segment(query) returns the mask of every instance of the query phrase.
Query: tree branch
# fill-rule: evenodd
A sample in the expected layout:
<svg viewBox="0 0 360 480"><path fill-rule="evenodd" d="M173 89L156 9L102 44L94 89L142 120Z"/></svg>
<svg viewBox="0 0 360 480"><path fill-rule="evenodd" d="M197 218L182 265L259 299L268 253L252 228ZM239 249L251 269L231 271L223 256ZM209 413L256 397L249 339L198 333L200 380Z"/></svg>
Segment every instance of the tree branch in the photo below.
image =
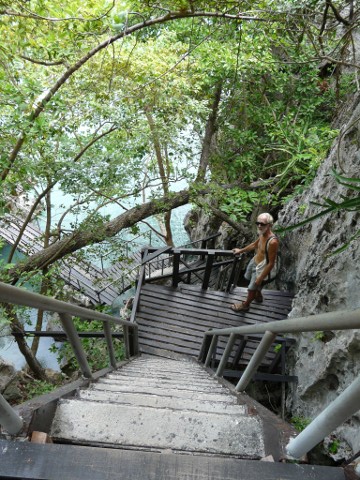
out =
<svg viewBox="0 0 360 480"><path fill-rule="evenodd" d="M93 229L84 230L80 228L58 242L18 263L16 266L7 272L11 283L16 283L22 275L28 272L41 269L63 258L67 255L75 252L87 246L98 243L114 236L122 230L128 228L145 219L154 215L168 211L189 203L192 193L190 190L184 190L177 192L172 192L168 195L158 199L154 199L141 205L136 206L121 214L112 220L100 225ZM211 193L211 187L206 187L193 192L198 196L206 195ZM223 189L234 188L234 184L222 186ZM241 188L248 188L250 187L242 184Z"/></svg>
<svg viewBox="0 0 360 480"><path fill-rule="evenodd" d="M229 19L245 21L257 21L268 22L269 18L264 18L252 16L238 15L233 15L217 12L202 12L180 11L178 12L170 12L160 17L149 19L129 27L100 43L74 64L66 70L64 74L57 80L53 86L36 99L33 105L33 110L26 122L28 129L32 127L35 121L39 116L52 98L74 73L79 70L82 66L99 52L111 45L118 40L130 35L139 30L156 25L184 18L203 17L225 18ZM26 132L22 131L18 136L18 140L9 156L8 163L1 175L1 181L6 179L23 145L26 138Z"/></svg>

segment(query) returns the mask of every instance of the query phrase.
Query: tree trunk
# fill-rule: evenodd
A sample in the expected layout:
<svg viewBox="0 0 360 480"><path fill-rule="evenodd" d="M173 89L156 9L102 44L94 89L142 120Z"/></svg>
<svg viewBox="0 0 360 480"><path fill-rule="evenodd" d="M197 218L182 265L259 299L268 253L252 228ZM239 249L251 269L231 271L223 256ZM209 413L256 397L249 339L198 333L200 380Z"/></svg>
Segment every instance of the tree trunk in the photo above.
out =
<svg viewBox="0 0 360 480"><path fill-rule="evenodd" d="M146 107L145 111L153 141L156 157L164 195L168 195L169 191L169 170L167 160L163 158L160 140L157 132L156 125L150 110L150 107ZM165 241L168 246L174 246L173 241L171 226L171 210L164 213Z"/></svg>
<svg viewBox="0 0 360 480"><path fill-rule="evenodd" d="M208 118L205 131L205 135L203 140L202 149L198 171L197 175L196 182L203 182L205 178L210 156L213 137L216 131L216 123L218 111L219 106L221 97L222 90L222 86L223 85L219 84L215 92L214 99L212 105L210 114Z"/></svg>
<svg viewBox="0 0 360 480"><path fill-rule="evenodd" d="M44 235L44 248L48 248L49 244L51 225L51 199L50 190L47 191L46 198L46 206L47 218L45 230ZM45 267L42 271L40 294L46 294L49 286L49 280L47 276L48 268ZM37 315L37 323L36 321L35 331L38 332L42 330L44 315L43 310L38 310ZM35 336L32 342L31 349L32 353L36 356L40 340L41 337ZM48 181L49 185L52 184Z"/></svg>
<svg viewBox="0 0 360 480"><path fill-rule="evenodd" d="M12 306L8 305L5 307L11 321L11 326L12 332L20 335L14 336L15 340L29 367L32 371L36 379L47 381L50 381L46 374L45 369L41 365L27 344L24 334L24 330L22 325L17 316Z"/></svg>
<svg viewBox="0 0 360 480"><path fill-rule="evenodd" d="M87 246L101 242L114 236L122 230L128 228L149 217L171 210L189 203L191 197L190 190L184 190L177 192L171 192L167 195L158 199L154 199L141 205L133 207L115 218L92 230L84 230L80 229L75 231L70 235L51 245L47 248L30 256L8 271L7 283L14 284L26 273L42 269L63 258L67 255L75 252ZM237 184L224 185L220 188L226 189L230 189L236 186L245 190L253 189L248 184L236 183ZM208 194L211 192L210 188L196 189L196 197Z"/></svg>

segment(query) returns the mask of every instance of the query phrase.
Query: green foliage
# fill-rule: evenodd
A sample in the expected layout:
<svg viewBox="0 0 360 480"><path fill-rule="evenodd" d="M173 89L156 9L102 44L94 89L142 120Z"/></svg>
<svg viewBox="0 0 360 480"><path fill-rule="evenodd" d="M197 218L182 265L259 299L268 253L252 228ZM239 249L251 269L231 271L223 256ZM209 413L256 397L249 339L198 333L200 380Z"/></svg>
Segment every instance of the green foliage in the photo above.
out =
<svg viewBox="0 0 360 480"><path fill-rule="evenodd" d="M298 432L300 432L304 430L311 422L311 420L304 417L299 416L295 416L290 419L290 423L295 427Z"/></svg>
<svg viewBox="0 0 360 480"><path fill-rule="evenodd" d="M313 339L319 341L323 341L326 337L325 332L322 331L318 331L314 333Z"/></svg>
<svg viewBox="0 0 360 480"><path fill-rule="evenodd" d="M339 447L341 443L339 439L334 438L328 445L328 447L327 447L330 454L334 455L337 454Z"/></svg>
<svg viewBox="0 0 360 480"><path fill-rule="evenodd" d="M282 348L282 344L278 343L280 344L276 344L273 348L274 352L276 353L280 352Z"/></svg>
<svg viewBox="0 0 360 480"><path fill-rule="evenodd" d="M227 191L227 194L222 203L220 203L220 208L224 213L228 214L231 219L240 223L245 221L249 213L253 211L255 205L267 200L266 197L267 196L266 192L249 191L245 191L237 188Z"/></svg>
<svg viewBox="0 0 360 480"><path fill-rule="evenodd" d="M299 206L298 211L300 215L304 215L304 214L306 210L307 206L306 204L303 204Z"/></svg>
<svg viewBox="0 0 360 480"><path fill-rule="evenodd" d="M10 324L11 320L8 316L8 315L4 308L2 307L0 307L0 336L7 330Z"/></svg>
<svg viewBox="0 0 360 480"><path fill-rule="evenodd" d="M91 370L96 371L100 370L109 366L109 359L106 342L104 339L98 338L80 338L83 347ZM57 354L58 362L65 365L67 373L78 371L79 366L71 346L68 342L64 342L60 347L54 343L50 348L51 351ZM103 332L103 327L102 322L96 321L85 321L75 318L74 319L74 323L75 327L78 332ZM124 345L122 341L115 339L113 341L115 356L117 361L123 360L125 355Z"/></svg>
<svg viewBox="0 0 360 480"><path fill-rule="evenodd" d="M30 382L24 383L22 389L24 400L29 400L35 397L45 394L50 393L61 385L61 382L56 383L52 383L40 380L35 379Z"/></svg>

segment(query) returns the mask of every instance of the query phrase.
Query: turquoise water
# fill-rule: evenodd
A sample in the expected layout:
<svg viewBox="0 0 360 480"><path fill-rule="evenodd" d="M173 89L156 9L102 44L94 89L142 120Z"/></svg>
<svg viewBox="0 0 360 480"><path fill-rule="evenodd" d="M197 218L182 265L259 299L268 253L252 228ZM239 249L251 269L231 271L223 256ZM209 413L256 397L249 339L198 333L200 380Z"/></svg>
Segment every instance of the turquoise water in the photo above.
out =
<svg viewBox="0 0 360 480"><path fill-rule="evenodd" d="M115 238L130 251L138 251L145 245L151 245L157 247L163 246L164 242L147 224L160 231L160 227L157 218L152 217L138 224L139 232L134 234L128 229L120 232ZM181 246L189 243L189 238L183 226L183 222L186 214L190 209L191 205L185 205L172 211L171 227L175 246ZM56 228L58 223L62 217L64 210L69 209L76 199L73 195L66 195L58 189L55 189L52 195L52 228ZM66 231L76 229L86 216L86 210L81 210L77 213L69 213L62 222L61 227ZM98 211L103 215L108 215L112 219L126 211L117 204L111 204ZM101 253L90 260L97 265L106 268L110 266L112 260L104 263L104 258L100 262ZM44 212L38 219L39 227L44 230L46 220ZM104 257L109 256L108 247L104 242ZM135 205L134 201L132 204L125 205L127 209ZM184 188L185 185L179 184L179 189ZM98 245L100 253L103 246ZM91 207L96 208L94 203Z"/></svg>
<svg viewBox="0 0 360 480"><path fill-rule="evenodd" d="M0 356L5 360L13 364L15 368L19 370L25 366L26 364L24 357L20 352L14 338L10 333L3 316L1 314L0 321ZM56 355L49 351L50 346L55 342L50 338L40 338L37 358L44 367L59 371L59 368ZM37 309L25 309L25 313L21 317L21 318L26 330L34 330L37 319ZM0 259L7 261L10 250L10 246L6 245L0 252ZM14 256L14 262L18 261L25 256L17 251ZM45 330L49 316L45 312L43 323L43 330ZM26 283L25 287L30 290L34 291L33 287L30 283ZM26 343L31 346L32 339L30 337Z"/></svg>
<svg viewBox="0 0 360 480"><path fill-rule="evenodd" d="M4 319L0 317L0 356L5 360L12 363L17 370L22 369L26 364L25 359L19 351L17 344L4 323ZM148 226L144 224L140 224L140 234L132 235L128 232L122 232L119 238L128 243L130 250L138 250L144 245L162 246L165 243L155 235ZM172 213L172 227L174 242L176 246L181 246L189 242L188 236L183 227L183 221L186 214L191 207L188 205L175 209ZM40 338L37 358L44 367L59 371L57 359L55 354L48 350L54 342L52 338ZM57 224L65 208L69 207L73 201L72 197L64 195L58 190L52 198L54 214L53 223L53 227ZM37 312L35 309L26 309L26 329L31 330L35 329ZM82 215L69 215L63 224L63 228L72 228L85 217ZM119 206L110 206L102 213L109 214L113 218L123 212ZM5 246L0 253L0 258L7 260L10 249L10 246ZM100 261L98 256L98 261L92 260L97 266L110 267L110 261ZM149 219L146 221L158 229L159 227L156 219ZM13 261L15 262L23 257L22 253L17 252ZM45 330L49 315L44 314L43 330ZM40 218L39 222L40 228L44 228L45 220ZM120 306L124 297L119 297L118 302ZM28 339L28 345L31 345L32 339ZM31 285L27 284L26 287L32 289ZM129 291L124 298L130 294Z"/></svg>

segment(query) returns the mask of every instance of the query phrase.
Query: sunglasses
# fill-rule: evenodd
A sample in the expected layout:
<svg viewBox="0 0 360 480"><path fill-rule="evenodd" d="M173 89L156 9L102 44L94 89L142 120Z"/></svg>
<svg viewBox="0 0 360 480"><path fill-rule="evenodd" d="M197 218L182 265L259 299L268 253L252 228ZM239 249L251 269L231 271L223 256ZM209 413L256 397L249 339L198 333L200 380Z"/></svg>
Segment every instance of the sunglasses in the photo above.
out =
<svg viewBox="0 0 360 480"><path fill-rule="evenodd" d="M268 225L268 223L256 222L254 223L258 226L264 226Z"/></svg>

